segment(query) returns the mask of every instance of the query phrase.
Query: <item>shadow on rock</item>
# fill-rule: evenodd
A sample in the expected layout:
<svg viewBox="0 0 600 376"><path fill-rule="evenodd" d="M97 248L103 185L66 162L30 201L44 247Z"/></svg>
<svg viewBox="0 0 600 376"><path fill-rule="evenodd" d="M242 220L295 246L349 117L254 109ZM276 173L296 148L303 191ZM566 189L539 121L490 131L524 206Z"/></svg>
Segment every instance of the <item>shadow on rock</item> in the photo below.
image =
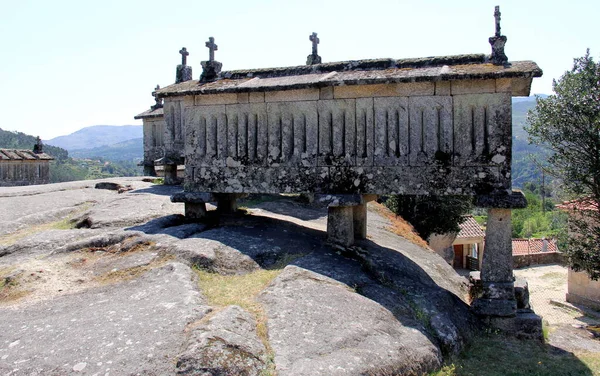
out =
<svg viewBox="0 0 600 376"><path fill-rule="evenodd" d="M166 196L170 196L174 194L183 190L182 186L178 185L164 185L156 184L158 185L153 185L147 188L138 189L128 192L128 194L153 194Z"/></svg>

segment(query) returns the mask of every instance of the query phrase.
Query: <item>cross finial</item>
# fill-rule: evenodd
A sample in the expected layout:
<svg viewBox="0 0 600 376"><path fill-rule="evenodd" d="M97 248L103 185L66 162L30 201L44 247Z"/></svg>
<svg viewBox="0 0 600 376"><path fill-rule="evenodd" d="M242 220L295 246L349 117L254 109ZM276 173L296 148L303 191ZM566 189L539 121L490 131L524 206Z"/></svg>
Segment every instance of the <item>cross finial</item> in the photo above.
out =
<svg viewBox="0 0 600 376"><path fill-rule="evenodd" d="M501 15L499 6L495 6L495 10L494 14L495 20L495 36L499 37L500 35L501 37L501 29L500 25Z"/></svg>
<svg viewBox="0 0 600 376"><path fill-rule="evenodd" d="M38 135L36 138L36 144L34 145L33 152L37 154L39 154L43 153L43 144L40 137Z"/></svg>
<svg viewBox="0 0 600 376"><path fill-rule="evenodd" d="M206 47L210 48L209 49L209 62L213 62L214 60L214 51L218 50L218 46L214 43L214 37L209 37L209 41L207 42L206 43Z"/></svg>
<svg viewBox="0 0 600 376"><path fill-rule="evenodd" d="M162 98L159 98L157 91L160 90L160 86L157 84L152 95L154 96L155 100L155 105L153 106L152 107L153 110L164 107L163 106L162 102Z"/></svg>
<svg viewBox="0 0 600 376"><path fill-rule="evenodd" d="M317 33L313 32L309 37L309 39L312 43L312 54L314 55L318 55L317 49L318 49L317 45L318 45L320 41L318 37L317 38Z"/></svg>
<svg viewBox="0 0 600 376"><path fill-rule="evenodd" d="M182 61L181 65L185 66L187 62L187 57L189 54L189 53L186 48L187 47L183 47L179 52L182 56Z"/></svg>

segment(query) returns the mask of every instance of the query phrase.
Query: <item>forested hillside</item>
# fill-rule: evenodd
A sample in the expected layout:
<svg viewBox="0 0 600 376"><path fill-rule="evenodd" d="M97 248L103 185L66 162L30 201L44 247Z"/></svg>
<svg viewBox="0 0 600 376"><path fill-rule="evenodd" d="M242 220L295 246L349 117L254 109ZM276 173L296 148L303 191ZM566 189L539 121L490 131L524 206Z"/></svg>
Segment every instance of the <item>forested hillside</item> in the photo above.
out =
<svg viewBox="0 0 600 376"><path fill-rule="evenodd" d="M527 112L535 107L536 102L534 97L520 98L513 101L512 122L513 142L512 149L513 153L512 166L512 183L514 188L523 188L526 183L533 182L537 184L541 184L542 176L542 171L538 163L544 163L548 152L542 147L528 144L528 135L524 128L526 124ZM548 177L547 183L551 183L551 177Z"/></svg>

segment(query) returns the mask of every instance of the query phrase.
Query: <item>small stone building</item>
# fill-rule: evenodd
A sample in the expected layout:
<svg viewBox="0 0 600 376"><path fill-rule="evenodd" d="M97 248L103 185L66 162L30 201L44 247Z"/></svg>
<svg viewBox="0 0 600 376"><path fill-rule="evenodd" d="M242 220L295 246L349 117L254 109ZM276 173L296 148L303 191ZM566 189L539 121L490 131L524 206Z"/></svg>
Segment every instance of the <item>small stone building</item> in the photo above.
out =
<svg viewBox="0 0 600 376"><path fill-rule="evenodd" d="M165 125L162 101L156 97L156 103L148 110L135 116L134 119L141 119L143 123L143 140L144 154L142 164L144 168L144 174L150 176L157 176L155 165L156 161L164 157L165 152L164 141ZM157 86L155 90L157 90L161 87Z"/></svg>
<svg viewBox="0 0 600 376"><path fill-rule="evenodd" d="M49 169L49 162L55 158L43 152L43 147L40 138L35 146L33 150L19 149L0 149L0 186L18 186L42 184L48 184L50 180Z"/></svg>
<svg viewBox="0 0 600 376"><path fill-rule="evenodd" d="M600 280L593 281L588 274L584 271L577 272L569 268L568 273L566 301L575 304L579 304L600 310ZM576 200L564 202L556 207L562 210L569 212L569 214L579 218L586 212L596 212L600 210L595 202L584 198ZM596 226L592 219L586 219L591 226Z"/></svg>
<svg viewBox="0 0 600 376"><path fill-rule="evenodd" d="M456 238L453 243L454 257L453 267L457 268L462 268L472 270L479 270L481 266L485 238L485 234L479 225L473 217L469 215L466 219L460 226L460 230Z"/></svg>

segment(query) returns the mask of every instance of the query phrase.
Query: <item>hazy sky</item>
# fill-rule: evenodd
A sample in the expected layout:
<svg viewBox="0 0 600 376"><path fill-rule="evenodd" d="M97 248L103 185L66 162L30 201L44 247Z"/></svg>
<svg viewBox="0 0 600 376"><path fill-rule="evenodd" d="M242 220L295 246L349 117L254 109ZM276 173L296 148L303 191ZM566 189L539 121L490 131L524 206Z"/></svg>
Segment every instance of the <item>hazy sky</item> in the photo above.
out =
<svg viewBox="0 0 600 376"><path fill-rule="evenodd" d="M214 36L219 47L215 58L222 62L224 70L297 65L304 64L311 51L310 32L318 32L320 40L319 52L324 62L370 58L401 58L470 53L490 53L488 38L494 34L494 5L501 5L502 33L508 37L506 53L511 61L533 60L544 70L544 76L533 81L532 93L551 93L551 81L572 67L572 58L583 55L588 47L595 58L600 57L600 41L597 23L600 12L600 0L548 1L492 1L484 0L462 1L375 1L280 0L276 1L184 1L134 1L0 0L0 108L2 112L0 129L20 131L46 139L70 133L86 126L140 124L133 116L148 109L153 102L151 92L157 83L164 87L174 82L176 65L180 62L179 50L185 45L190 53L188 60L196 80L201 72L200 62L209 56L204 44L209 36Z"/></svg>

